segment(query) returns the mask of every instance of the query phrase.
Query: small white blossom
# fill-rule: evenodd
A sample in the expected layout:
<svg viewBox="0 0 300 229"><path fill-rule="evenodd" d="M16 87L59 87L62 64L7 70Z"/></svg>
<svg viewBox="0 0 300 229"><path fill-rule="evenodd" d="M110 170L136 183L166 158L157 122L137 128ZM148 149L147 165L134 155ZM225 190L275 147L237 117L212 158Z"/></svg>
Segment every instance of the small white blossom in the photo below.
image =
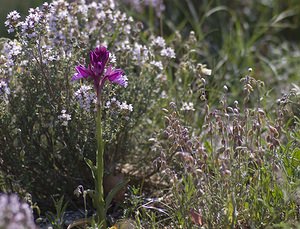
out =
<svg viewBox="0 0 300 229"><path fill-rule="evenodd" d="M126 100L125 102L122 102L118 101L115 97L113 98L112 99L107 101L105 105L105 108L110 109L117 109L121 110L128 111L132 112L133 111L133 107L132 104L127 104Z"/></svg>
<svg viewBox="0 0 300 229"><path fill-rule="evenodd" d="M165 48L166 43L165 42L164 38L163 38L159 36L155 38L151 43L152 46L158 46L162 48Z"/></svg>
<svg viewBox="0 0 300 229"><path fill-rule="evenodd" d="M97 13L97 18L101 20L105 20L106 19L106 15L104 11L101 11L101 13L100 11L98 15Z"/></svg>
<svg viewBox="0 0 300 229"><path fill-rule="evenodd" d="M119 107L121 103L114 97L112 99L106 102L105 108L118 107Z"/></svg>
<svg viewBox="0 0 300 229"><path fill-rule="evenodd" d="M7 84L4 80L0 80L0 95L3 94L9 95L10 94L10 90Z"/></svg>
<svg viewBox="0 0 300 229"><path fill-rule="evenodd" d="M126 88L128 85L128 77L125 75L123 75L122 78L123 78L125 82L124 87Z"/></svg>
<svg viewBox="0 0 300 229"><path fill-rule="evenodd" d="M110 62L114 64L116 63L116 58L115 54L111 53L110 58Z"/></svg>
<svg viewBox="0 0 300 229"><path fill-rule="evenodd" d="M126 34L130 34L131 32L131 26L129 25L125 25L124 28L124 33Z"/></svg>
<svg viewBox="0 0 300 229"><path fill-rule="evenodd" d="M11 12L7 15L7 20L15 20L13 21L20 19L21 18L20 14L16 11L15 10Z"/></svg>
<svg viewBox="0 0 300 229"><path fill-rule="evenodd" d="M10 94L10 88L8 86L7 82L3 80L0 80L0 101L3 100L7 105L8 101L8 97Z"/></svg>
<svg viewBox="0 0 300 229"><path fill-rule="evenodd" d="M163 66L161 61L151 61L150 64L157 67L161 70L163 70Z"/></svg>
<svg viewBox="0 0 300 229"><path fill-rule="evenodd" d="M125 102L122 102L120 106L120 109L123 110L127 110L131 112L133 111L133 107L132 104L127 104L126 100Z"/></svg>
<svg viewBox="0 0 300 229"><path fill-rule="evenodd" d="M0 194L0 228L15 229L34 229L36 228L33 215L32 210L28 204L24 202L20 201L19 197L15 194L9 194L11 195L4 194Z"/></svg>
<svg viewBox="0 0 300 229"><path fill-rule="evenodd" d="M5 22L5 26L8 27L8 33L11 33L15 31L15 29L19 24L19 19L21 18L20 14L16 11L15 10L13 11L8 14L6 19L8 19Z"/></svg>
<svg viewBox="0 0 300 229"><path fill-rule="evenodd" d="M119 43L118 44L119 48L118 46L118 50L124 50L131 51L132 48L130 43L128 39L125 40ZM103 45L105 45L104 43Z"/></svg>
<svg viewBox="0 0 300 229"><path fill-rule="evenodd" d="M194 106L195 105L191 102L183 102L183 104L180 110L185 111L195 111Z"/></svg>
<svg viewBox="0 0 300 229"><path fill-rule="evenodd" d="M168 47L169 48L162 49L160 53L162 55L160 56L165 56L171 58L176 58L176 56L174 50L172 48Z"/></svg>
<svg viewBox="0 0 300 229"><path fill-rule="evenodd" d="M212 70L207 68L205 64L199 64L200 70L200 71L202 74L210 76L212 72Z"/></svg>
<svg viewBox="0 0 300 229"><path fill-rule="evenodd" d="M166 91L162 91L160 97L163 98L167 98L168 97Z"/></svg>
<svg viewBox="0 0 300 229"><path fill-rule="evenodd" d="M133 60L136 60L142 63L143 63L149 59L149 51L146 46L136 43L134 45L133 54L132 52Z"/></svg>
<svg viewBox="0 0 300 229"><path fill-rule="evenodd" d="M38 8L32 9L34 8L30 8L28 12L30 13L28 14L30 15L26 16L25 21L21 22L20 23L22 35L26 37L31 38L37 37L37 33L34 28L41 24L41 21L43 17L43 13Z"/></svg>
<svg viewBox="0 0 300 229"><path fill-rule="evenodd" d="M6 58L6 63L8 67L11 67L15 65L15 59L21 54L22 50L22 48L20 44L16 41L10 41L6 43L4 43L4 44L2 52L3 52Z"/></svg>
<svg viewBox="0 0 300 229"><path fill-rule="evenodd" d="M157 79L161 81L166 81L167 80L167 76L164 74L158 74L156 78Z"/></svg>
<svg viewBox="0 0 300 229"><path fill-rule="evenodd" d="M90 86L82 85L74 94L75 97L79 104L81 108L88 112L90 112L91 106L96 103L96 95L94 92L90 92L92 91L92 87Z"/></svg>
<svg viewBox="0 0 300 229"><path fill-rule="evenodd" d="M72 120L71 119L71 115L66 113L66 110L63 109L61 112L61 115L58 116L58 118L62 123L63 126L68 126L68 121Z"/></svg>

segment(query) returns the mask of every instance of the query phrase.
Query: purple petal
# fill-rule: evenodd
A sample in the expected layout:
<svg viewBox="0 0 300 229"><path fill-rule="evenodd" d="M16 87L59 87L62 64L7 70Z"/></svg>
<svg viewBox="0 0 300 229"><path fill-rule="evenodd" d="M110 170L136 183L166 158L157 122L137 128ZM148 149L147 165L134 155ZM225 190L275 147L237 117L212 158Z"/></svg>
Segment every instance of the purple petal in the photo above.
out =
<svg viewBox="0 0 300 229"><path fill-rule="evenodd" d="M126 87L127 85L127 77L122 74L124 74L123 70L119 69L112 69L112 68L110 65L105 74L106 79L107 77L110 82L116 83L122 86Z"/></svg>
<svg viewBox="0 0 300 229"><path fill-rule="evenodd" d="M107 47L101 46L99 48L98 46L97 53L98 57L98 61L100 61L105 65L106 65L109 58L109 51L105 48Z"/></svg>
<svg viewBox="0 0 300 229"><path fill-rule="evenodd" d="M96 61L97 59L97 57L95 53L93 52L95 51L90 51L89 55L90 57L90 61L93 66L93 62L94 63L98 62Z"/></svg>
<svg viewBox="0 0 300 229"><path fill-rule="evenodd" d="M98 63L94 63L93 67L92 65L92 70L94 74L100 77L103 73L105 65L101 62L96 62Z"/></svg>
<svg viewBox="0 0 300 229"><path fill-rule="evenodd" d="M91 63L93 66L100 62L101 62L104 67L107 63L109 58L109 51L103 46L101 46L94 49L94 50L90 52L90 57Z"/></svg>
<svg viewBox="0 0 300 229"><path fill-rule="evenodd" d="M76 80L83 78L87 78L92 75L92 72L88 69L81 65L76 66L75 68L77 72L77 73L74 74L71 80L73 81Z"/></svg>
<svg viewBox="0 0 300 229"><path fill-rule="evenodd" d="M78 73L80 74L85 78L86 78L92 75L91 71L87 68L83 67L85 66L80 65L75 67Z"/></svg>
<svg viewBox="0 0 300 229"><path fill-rule="evenodd" d="M71 79L71 81L77 80L83 78L84 78L81 74L77 73L75 73Z"/></svg>

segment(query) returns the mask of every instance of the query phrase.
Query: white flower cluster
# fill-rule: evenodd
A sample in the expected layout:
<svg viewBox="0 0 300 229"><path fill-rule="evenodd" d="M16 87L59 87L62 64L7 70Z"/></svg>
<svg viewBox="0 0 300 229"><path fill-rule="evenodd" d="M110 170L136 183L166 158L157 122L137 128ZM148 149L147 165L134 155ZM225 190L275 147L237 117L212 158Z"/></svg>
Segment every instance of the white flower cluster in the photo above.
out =
<svg viewBox="0 0 300 229"><path fill-rule="evenodd" d="M79 62L84 62L84 56L89 52L91 48L100 45L109 45L111 54L110 58L112 63L117 62L118 67L122 68L126 72L130 72L129 77L139 77L146 81L154 78L163 74L171 59L175 57L175 52L171 47L167 47L166 42L163 37L151 37L149 42L145 43L141 38L140 34L142 29L141 23L134 22L132 17L128 16L117 9L114 0L94 1L76 0L69 2L66 0L54 0L50 3L44 3L40 8L30 9L29 14L23 21L21 19L16 11L11 12L7 17L6 25L9 30L16 31L16 40L4 42L0 55L0 74L7 78L20 74L25 75L29 70L32 75L32 69L43 69L45 74L54 82L58 82L57 79L62 80L61 70L57 75L57 70L61 68L71 76L75 70L75 60ZM91 87L83 86L73 94L81 107L87 111L94 108L96 96ZM131 111L133 106L124 102L120 104L121 109ZM155 84L164 84L164 80L156 80ZM149 89L154 93L160 93L160 91ZM134 82L139 82L135 79L128 79ZM36 80L42 75L37 75ZM149 0L147 4L153 4ZM160 88L155 85L153 83L153 87Z"/></svg>
<svg viewBox="0 0 300 229"><path fill-rule="evenodd" d="M0 98L1 98L5 101L7 102L8 98L8 96L10 93L10 88L8 86L7 82L4 80L0 80Z"/></svg>
<svg viewBox="0 0 300 229"><path fill-rule="evenodd" d="M65 50L61 50L61 52L58 52L57 49L51 46L47 45L42 45L40 48L42 54L43 52L43 58L41 60L42 63L47 64L50 62L57 61L63 58L66 58L68 54L63 51Z"/></svg>
<svg viewBox="0 0 300 229"><path fill-rule="evenodd" d="M125 102L122 102L119 106L120 110L128 111L132 112L133 111L133 107L132 104L127 104L126 100Z"/></svg>
<svg viewBox="0 0 300 229"><path fill-rule="evenodd" d="M133 60L137 60L139 63L143 63L143 64L149 60L150 56L149 57L149 52L148 48L144 45L143 45L136 43L135 42L133 50L132 55ZM128 44L128 46L127 50L128 49L130 50L131 48ZM122 49L122 44L121 47Z"/></svg>
<svg viewBox="0 0 300 229"><path fill-rule="evenodd" d="M129 39L127 39L123 41L117 43L117 51L125 50L129 52L131 52L132 60L135 60L138 65L150 64L150 65L155 67L157 70L161 71L164 69L164 65L167 60L171 59L176 58L175 52L173 48L169 47L166 47L166 43L163 37L157 36L159 37L153 37L152 36L151 41L149 46L143 45L135 41L133 45L131 45Z"/></svg>
<svg viewBox="0 0 300 229"><path fill-rule="evenodd" d="M105 108L110 109L108 108L118 109L120 110L132 112L133 111L133 107L132 104L127 104L127 102L126 101L121 103L121 102L116 99L117 98L112 98L112 99L106 102Z"/></svg>
<svg viewBox="0 0 300 229"><path fill-rule="evenodd" d="M194 106L195 105L191 102L183 102L183 104L180 110L183 111L195 111Z"/></svg>
<svg viewBox="0 0 300 229"><path fill-rule="evenodd" d="M198 64L197 68L200 68L200 73L205 75L210 76L212 74L212 70L207 68L205 64Z"/></svg>
<svg viewBox="0 0 300 229"><path fill-rule="evenodd" d="M33 229L37 228L35 224L34 223L34 219L31 208L30 207L27 203L21 203L17 195L13 194L9 195L5 194L0 194L0 228L15 229Z"/></svg>
<svg viewBox="0 0 300 229"><path fill-rule="evenodd" d="M5 43L4 42L1 58L5 60L4 66L3 67L9 70L10 73L11 69L9 69L15 65L16 58L20 55L22 51L22 47L21 47L20 43L19 43L15 40L13 41L9 41Z"/></svg>
<svg viewBox="0 0 300 229"><path fill-rule="evenodd" d="M35 30L35 27L41 24L41 19L43 19L43 14L38 8L34 9L33 8L29 9L29 14L30 15L26 16L25 21L21 22L20 24L21 30L23 35L28 37L29 38L34 38L38 35Z"/></svg>
<svg viewBox="0 0 300 229"><path fill-rule="evenodd" d="M171 48L170 47L162 49L160 55L161 53L161 56L169 57L170 58L176 58L176 56L174 51L175 50Z"/></svg>
<svg viewBox="0 0 300 229"><path fill-rule="evenodd" d="M155 49L161 48L160 49L160 55L163 57L171 58L176 58L176 55L174 49L170 47L166 47L166 43L163 37L157 36L159 37L152 37L151 40L151 46Z"/></svg>
<svg viewBox="0 0 300 229"><path fill-rule="evenodd" d="M161 70L163 70L163 65L161 61L151 61L150 64L156 67Z"/></svg>
<svg viewBox="0 0 300 229"><path fill-rule="evenodd" d="M81 108L88 112L90 112L91 106L96 103L96 95L93 91L91 86L82 85L74 94L75 97L79 104Z"/></svg>
<svg viewBox="0 0 300 229"><path fill-rule="evenodd" d="M19 21L20 17L21 18L20 14L16 11L15 10L11 12L7 15L7 17L5 23L5 25L8 29L8 33L11 33L15 31L15 27L18 25Z"/></svg>
<svg viewBox="0 0 300 229"><path fill-rule="evenodd" d="M158 37L153 38L151 44L153 46L157 46L163 48L165 48L166 44L166 43L163 37L158 36Z"/></svg>
<svg viewBox="0 0 300 229"><path fill-rule="evenodd" d="M62 123L63 126L68 126L68 123L71 119L71 115L66 113L66 110L62 110L61 113L62 114L58 116L58 118Z"/></svg>
<svg viewBox="0 0 300 229"><path fill-rule="evenodd" d="M11 50L15 53L14 49L22 46L24 51L20 58L20 62L27 58L34 62L39 61L50 66L52 62L64 59L65 60L72 59L73 55L78 52L78 47L89 47L92 41L96 41L96 45L104 45L110 43L111 48L110 51L115 54L119 62L126 61L128 64L128 56L134 65L154 69L158 75L167 64L168 59L175 58L175 53L173 49L167 46L163 37L154 37L150 43L146 45L140 43L141 39L135 36L140 32L142 28L140 24L134 22L133 18L118 10L114 0L108 0L88 3L84 0L75 0L70 3L65 0L53 0L53 3L44 3L40 8L30 9L28 15L22 22L18 12L14 11L7 16L7 20L5 24L10 32L17 31L17 36L19 45ZM163 2L147 0L144 4L153 6ZM109 39L112 35L112 31L117 34L112 43ZM7 61L8 65L13 65L10 56ZM112 58L113 62L116 59Z"/></svg>

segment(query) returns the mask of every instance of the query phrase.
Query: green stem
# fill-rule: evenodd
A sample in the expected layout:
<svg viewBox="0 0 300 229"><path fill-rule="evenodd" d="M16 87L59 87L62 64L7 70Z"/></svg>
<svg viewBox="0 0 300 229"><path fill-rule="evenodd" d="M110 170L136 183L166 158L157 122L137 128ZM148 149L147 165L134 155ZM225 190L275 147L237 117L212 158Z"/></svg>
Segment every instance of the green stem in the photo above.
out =
<svg viewBox="0 0 300 229"><path fill-rule="evenodd" d="M97 147L96 160L96 170L97 168L96 176L96 180L95 184L96 188L96 197L95 195L96 200L94 200L96 205L97 212L98 222L102 224L102 228L106 228L106 218L105 207L104 196L103 185L104 165L104 144L102 136L101 114L101 107L99 103L97 107L96 128Z"/></svg>

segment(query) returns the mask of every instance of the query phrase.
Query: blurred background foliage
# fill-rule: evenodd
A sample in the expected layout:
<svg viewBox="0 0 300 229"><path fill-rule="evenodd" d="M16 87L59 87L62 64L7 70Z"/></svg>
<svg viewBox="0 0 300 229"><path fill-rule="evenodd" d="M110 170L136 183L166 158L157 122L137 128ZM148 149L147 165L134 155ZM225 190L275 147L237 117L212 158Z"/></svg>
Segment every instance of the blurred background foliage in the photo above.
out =
<svg viewBox="0 0 300 229"><path fill-rule="evenodd" d="M189 57L195 57L202 62L206 63L214 71L214 79L210 81L208 86L213 89L210 94L210 101L216 101L220 94L220 90L223 86L218 82L225 82L234 96L240 96L239 83L240 77L244 74L249 66L256 70L257 75L263 72L260 76L262 80L268 81L269 88L272 88L273 96L279 96L278 92L286 90L285 86L291 82L299 81L296 72L299 72L299 59L300 23L300 3L296 0L285 1L269 0L259 0L233 1L217 0L213 1L207 0L164 0L165 9L160 18L154 16L153 8L146 8L144 13L138 14L129 7L127 10L135 17L144 22L150 30L165 37L170 41L174 40L178 41L176 51L179 56L184 48L185 43L180 41L184 41L189 37L190 31L194 31L197 39L197 41ZM178 31L182 39L178 38Z"/></svg>

